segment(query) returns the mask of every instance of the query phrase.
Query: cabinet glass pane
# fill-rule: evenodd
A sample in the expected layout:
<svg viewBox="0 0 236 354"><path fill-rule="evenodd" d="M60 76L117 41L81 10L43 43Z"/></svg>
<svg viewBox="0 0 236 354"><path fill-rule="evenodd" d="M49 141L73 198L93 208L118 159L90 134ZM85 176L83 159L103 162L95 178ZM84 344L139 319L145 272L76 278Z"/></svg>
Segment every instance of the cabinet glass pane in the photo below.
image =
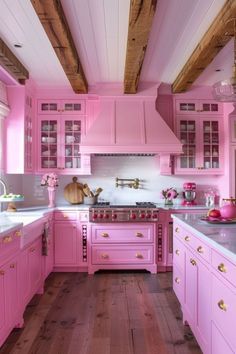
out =
<svg viewBox="0 0 236 354"><path fill-rule="evenodd" d="M218 168L220 167L219 160L219 125L217 121L204 121L203 124L203 164L205 169Z"/></svg>
<svg viewBox="0 0 236 354"><path fill-rule="evenodd" d="M180 103L180 111L195 111L195 103Z"/></svg>
<svg viewBox="0 0 236 354"><path fill-rule="evenodd" d="M195 121L181 120L180 123L180 139L183 145L183 155L181 155L180 160L180 167L183 168L195 168L196 160L196 126Z"/></svg>
<svg viewBox="0 0 236 354"><path fill-rule="evenodd" d="M50 112L51 110L51 112L56 111L58 110L57 103L42 103L41 106L41 111L46 111Z"/></svg>
<svg viewBox="0 0 236 354"><path fill-rule="evenodd" d="M64 111L81 111L81 104L79 103L65 103L64 109L66 110Z"/></svg>
<svg viewBox="0 0 236 354"><path fill-rule="evenodd" d="M57 168L57 121L55 120L42 120L41 123L41 133L40 131L41 137L41 168Z"/></svg>
<svg viewBox="0 0 236 354"><path fill-rule="evenodd" d="M64 151L64 162L65 168L69 169L74 168L81 168L80 147L79 145L81 141L81 121L79 120L66 120L65 125L65 130Z"/></svg>

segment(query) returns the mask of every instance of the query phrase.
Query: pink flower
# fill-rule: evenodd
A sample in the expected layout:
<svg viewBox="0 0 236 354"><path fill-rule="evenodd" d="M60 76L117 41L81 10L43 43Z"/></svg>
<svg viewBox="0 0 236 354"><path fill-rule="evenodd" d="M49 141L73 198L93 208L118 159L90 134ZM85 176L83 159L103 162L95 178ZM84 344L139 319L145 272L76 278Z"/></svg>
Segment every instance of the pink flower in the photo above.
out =
<svg viewBox="0 0 236 354"><path fill-rule="evenodd" d="M41 186L56 187L58 186L58 178L56 174L54 173L51 173L43 175L42 179L41 180Z"/></svg>
<svg viewBox="0 0 236 354"><path fill-rule="evenodd" d="M162 198L170 200L174 199L178 196L178 192L172 187L170 188L165 189L167 190L162 190L161 195Z"/></svg>

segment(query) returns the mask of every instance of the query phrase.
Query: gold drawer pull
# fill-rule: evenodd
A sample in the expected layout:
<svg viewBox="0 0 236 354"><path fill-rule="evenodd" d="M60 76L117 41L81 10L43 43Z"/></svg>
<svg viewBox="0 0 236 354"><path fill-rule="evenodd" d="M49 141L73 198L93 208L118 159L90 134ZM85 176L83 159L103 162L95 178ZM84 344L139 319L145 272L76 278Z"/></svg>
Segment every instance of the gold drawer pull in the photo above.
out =
<svg viewBox="0 0 236 354"><path fill-rule="evenodd" d="M189 242L190 241L190 237L188 236L187 236L184 238L186 242Z"/></svg>
<svg viewBox="0 0 236 354"><path fill-rule="evenodd" d="M191 257L190 262L193 266L196 266L197 264L197 262L193 259Z"/></svg>
<svg viewBox="0 0 236 354"><path fill-rule="evenodd" d="M143 237L143 234L141 232L137 232L136 235L136 237Z"/></svg>
<svg viewBox="0 0 236 354"><path fill-rule="evenodd" d="M181 281L180 278L176 277L175 280L176 283L179 284L180 284Z"/></svg>
<svg viewBox="0 0 236 354"><path fill-rule="evenodd" d="M175 229L176 234L177 233L179 233L179 228L177 226Z"/></svg>
<svg viewBox="0 0 236 354"><path fill-rule="evenodd" d="M15 264L13 263L14 264L10 264L10 268L15 268Z"/></svg>
<svg viewBox="0 0 236 354"><path fill-rule="evenodd" d="M3 243L8 243L12 242L12 236L5 236L3 239Z"/></svg>
<svg viewBox="0 0 236 354"><path fill-rule="evenodd" d="M16 231L15 234L17 237L21 237L22 236L22 232L20 231Z"/></svg>
<svg viewBox="0 0 236 354"><path fill-rule="evenodd" d="M139 259L143 259L143 255L140 253L136 253L135 257Z"/></svg>
<svg viewBox="0 0 236 354"><path fill-rule="evenodd" d="M63 216L66 220L69 216L67 214L63 214Z"/></svg>
<svg viewBox="0 0 236 354"><path fill-rule="evenodd" d="M218 270L221 272L226 273L227 271L227 269L223 263L220 263L218 266Z"/></svg>
<svg viewBox="0 0 236 354"><path fill-rule="evenodd" d="M109 255L107 254L101 254L101 258L104 259L109 259Z"/></svg>
<svg viewBox="0 0 236 354"><path fill-rule="evenodd" d="M109 237L109 234L105 232L104 232L100 235L105 238Z"/></svg>
<svg viewBox="0 0 236 354"><path fill-rule="evenodd" d="M198 253L204 253L204 248L201 246L200 245L197 249Z"/></svg>
<svg viewBox="0 0 236 354"><path fill-rule="evenodd" d="M177 256L178 255L179 257L180 253L180 250L177 249L175 252Z"/></svg>
<svg viewBox="0 0 236 354"><path fill-rule="evenodd" d="M0 270L0 275L4 275L5 274L4 270Z"/></svg>
<svg viewBox="0 0 236 354"><path fill-rule="evenodd" d="M218 303L218 307L222 310L225 311L227 310L227 306L224 302L224 300L220 300Z"/></svg>

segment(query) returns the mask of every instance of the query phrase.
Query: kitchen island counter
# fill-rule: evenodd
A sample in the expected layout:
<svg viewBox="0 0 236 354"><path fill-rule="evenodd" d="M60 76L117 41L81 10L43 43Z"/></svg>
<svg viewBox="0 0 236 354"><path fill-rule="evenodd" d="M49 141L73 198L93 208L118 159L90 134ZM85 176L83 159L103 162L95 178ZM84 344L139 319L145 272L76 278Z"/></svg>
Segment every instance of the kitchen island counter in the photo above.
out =
<svg viewBox="0 0 236 354"><path fill-rule="evenodd" d="M236 261L236 223L228 224L216 224L210 223L200 219L204 215L194 214L173 214L172 217L177 223L192 232L204 241L207 242L216 248L226 256Z"/></svg>

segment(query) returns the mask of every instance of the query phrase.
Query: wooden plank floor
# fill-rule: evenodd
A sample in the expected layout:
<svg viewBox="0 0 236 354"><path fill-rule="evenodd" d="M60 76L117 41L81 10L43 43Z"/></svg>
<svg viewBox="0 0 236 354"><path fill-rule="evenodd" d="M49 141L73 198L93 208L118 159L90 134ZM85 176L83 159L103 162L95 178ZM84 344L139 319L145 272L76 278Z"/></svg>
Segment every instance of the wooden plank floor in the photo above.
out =
<svg viewBox="0 0 236 354"><path fill-rule="evenodd" d="M88 275L84 273L52 273L46 281L45 295L36 295L27 308L24 315L25 321L24 329L14 329L0 350L0 354L150 354L202 354L188 326L183 326L180 307L171 287L172 281L172 273L164 273L156 275L144 272L111 272L98 273L94 275Z"/></svg>

